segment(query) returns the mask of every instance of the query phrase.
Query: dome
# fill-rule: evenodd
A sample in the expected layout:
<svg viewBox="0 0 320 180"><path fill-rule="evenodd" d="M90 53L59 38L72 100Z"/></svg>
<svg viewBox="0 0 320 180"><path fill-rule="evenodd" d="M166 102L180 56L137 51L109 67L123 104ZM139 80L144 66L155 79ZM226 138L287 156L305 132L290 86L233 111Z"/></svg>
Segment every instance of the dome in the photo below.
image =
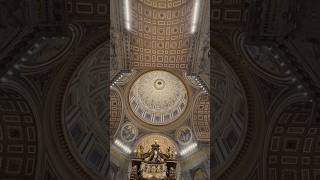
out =
<svg viewBox="0 0 320 180"><path fill-rule="evenodd" d="M133 84L130 90L129 97L130 106L135 115L145 122L150 124L157 125L162 125L167 124L174 121L179 118L184 111L186 107L188 99L187 89L183 83L178 77L167 71L155 70L146 73L140 76Z"/></svg>

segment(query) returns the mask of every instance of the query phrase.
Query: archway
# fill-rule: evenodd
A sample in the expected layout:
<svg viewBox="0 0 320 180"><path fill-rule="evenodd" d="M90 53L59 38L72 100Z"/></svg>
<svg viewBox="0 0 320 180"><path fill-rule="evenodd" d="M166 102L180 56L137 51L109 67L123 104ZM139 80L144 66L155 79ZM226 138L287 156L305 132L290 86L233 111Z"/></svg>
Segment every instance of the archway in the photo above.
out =
<svg viewBox="0 0 320 180"><path fill-rule="evenodd" d="M140 139L134 146L135 150L134 149L135 154L131 160L129 167L130 175L130 179L168 179L174 177L176 177L178 165L177 156L176 158L178 148L174 141L167 137L161 134L148 134Z"/></svg>

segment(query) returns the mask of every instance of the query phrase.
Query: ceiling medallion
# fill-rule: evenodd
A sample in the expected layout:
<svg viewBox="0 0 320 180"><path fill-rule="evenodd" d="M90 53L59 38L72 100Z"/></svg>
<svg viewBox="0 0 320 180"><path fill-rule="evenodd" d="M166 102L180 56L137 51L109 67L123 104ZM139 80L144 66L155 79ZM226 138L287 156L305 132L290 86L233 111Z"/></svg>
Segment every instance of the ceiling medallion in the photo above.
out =
<svg viewBox="0 0 320 180"><path fill-rule="evenodd" d="M157 79L154 83L154 87L158 90L162 90L165 86L165 81L161 79Z"/></svg>
<svg viewBox="0 0 320 180"><path fill-rule="evenodd" d="M181 127L176 133L176 137L179 143L185 145L185 144L189 144L191 142L192 138L192 131L189 127L185 126L183 127Z"/></svg>
<svg viewBox="0 0 320 180"><path fill-rule="evenodd" d="M126 142L131 142L136 139L136 138L138 134L138 129L131 123L126 123L126 125L125 123L121 129L121 138Z"/></svg>
<svg viewBox="0 0 320 180"><path fill-rule="evenodd" d="M150 71L140 76L133 84L130 90L129 97L129 101L131 109L138 118L147 123L154 125L162 125L167 124L174 121L180 117L183 113L187 105L188 97L187 89L183 83L178 77L171 73L166 71L158 70Z"/></svg>

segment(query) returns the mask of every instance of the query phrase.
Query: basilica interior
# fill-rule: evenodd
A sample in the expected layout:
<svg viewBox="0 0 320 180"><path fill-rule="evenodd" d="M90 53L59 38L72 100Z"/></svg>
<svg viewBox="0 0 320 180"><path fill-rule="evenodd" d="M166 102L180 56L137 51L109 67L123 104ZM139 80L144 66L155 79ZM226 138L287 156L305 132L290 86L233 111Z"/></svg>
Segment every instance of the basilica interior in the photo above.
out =
<svg viewBox="0 0 320 180"><path fill-rule="evenodd" d="M315 0L110 0L0 0L0 180L213 180L320 180L320 1Z"/></svg>

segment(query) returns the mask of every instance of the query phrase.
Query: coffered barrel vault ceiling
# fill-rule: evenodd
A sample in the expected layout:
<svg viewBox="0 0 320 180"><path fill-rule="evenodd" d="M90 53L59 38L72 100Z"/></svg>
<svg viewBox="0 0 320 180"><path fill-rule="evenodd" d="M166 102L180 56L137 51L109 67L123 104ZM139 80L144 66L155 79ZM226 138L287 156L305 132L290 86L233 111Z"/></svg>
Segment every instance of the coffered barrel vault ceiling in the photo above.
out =
<svg viewBox="0 0 320 180"><path fill-rule="evenodd" d="M185 3L189 0L140 0L140 2L142 2L147 5L151 7L163 9L168 9L178 7L182 5L187 4Z"/></svg>
<svg viewBox="0 0 320 180"><path fill-rule="evenodd" d="M133 68L170 68L181 69L183 70L187 68L187 64L188 54L192 43L191 24L193 8L193 1L181 0L177 1L163 0L154 1L144 0L132 0L130 4L130 8L129 12L131 17L129 34L130 54L130 66Z"/></svg>
<svg viewBox="0 0 320 180"><path fill-rule="evenodd" d="M10 89L4 89L4 88L0 90L0 152L0 179L18 179L31 180L35 179L35 175L37 170L38 165L37 161L38 145L38 134L37 130L36 119L31 106L23 96L17 92Z"/></svg>

